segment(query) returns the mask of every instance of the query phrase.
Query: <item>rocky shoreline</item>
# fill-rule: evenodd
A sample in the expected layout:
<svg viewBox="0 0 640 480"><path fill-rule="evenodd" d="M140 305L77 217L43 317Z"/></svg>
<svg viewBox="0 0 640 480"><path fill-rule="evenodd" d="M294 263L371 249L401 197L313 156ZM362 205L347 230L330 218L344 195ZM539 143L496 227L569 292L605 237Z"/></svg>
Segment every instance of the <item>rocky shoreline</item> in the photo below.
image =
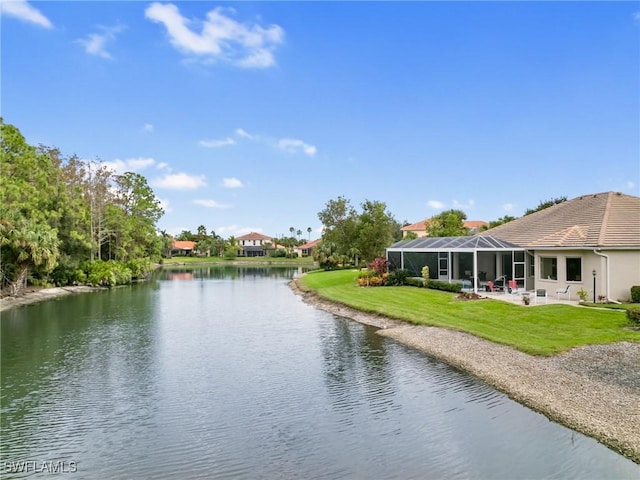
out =
<svg viewBox="0 0 640 480"><path fill-rule="evenodd" d="M289 286L308 303L328 312L379 328L378 333L426 353L473 374L515 400L559 423L592 437L634 461L640 463L640 367L640 343L622 342L614 344L585 346L551 357L539 357L526 354L507 346L497 344L466 333L437 327L418 326L379 315L366 313L319 297L315 293L305 290L294 279Z"/></svg>

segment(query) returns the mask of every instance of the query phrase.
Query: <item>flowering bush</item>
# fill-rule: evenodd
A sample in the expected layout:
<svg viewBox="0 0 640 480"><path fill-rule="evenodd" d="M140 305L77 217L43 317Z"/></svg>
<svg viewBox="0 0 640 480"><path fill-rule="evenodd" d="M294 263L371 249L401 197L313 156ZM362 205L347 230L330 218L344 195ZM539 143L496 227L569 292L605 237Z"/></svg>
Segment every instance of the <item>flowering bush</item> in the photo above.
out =
<svg viewBox="0 0 640 480"><path fill-rule="evenodd" d="M375 272L379 275L381 275L387 272L389 263L386 259L382 257L378 257L373 260L369 266L369 268Z"/></svg>
<svg viewBox="0 0 640 480"><path fill-rule="evenodd" d="M366 271L360 273L357 279L358 286L381 286L386 285L388 281L389 275L388 273L384 273L381 275L374 271Z"/></svg>

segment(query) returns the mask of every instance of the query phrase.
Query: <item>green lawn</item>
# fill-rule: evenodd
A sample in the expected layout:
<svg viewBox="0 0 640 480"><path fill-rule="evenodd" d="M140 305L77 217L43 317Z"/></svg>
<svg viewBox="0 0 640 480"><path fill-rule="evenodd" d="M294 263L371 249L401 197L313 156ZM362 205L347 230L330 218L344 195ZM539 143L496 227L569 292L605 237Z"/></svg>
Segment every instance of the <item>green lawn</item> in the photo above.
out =
<svg viewBox="0 0 640 480"><path fill-rule="evenodd" d="M527 307L497 300L484 300L462 301L457 299L456 294L413 287L357 287L355 279L358 273L353 270L341 270L332 272L317 271L308 274L301 279L303 286L315 291L322 297L365 311L374 312L413 323L450 328L470 333L494 342L511 346L529 354L542 355L553 355L577 346L625 341L640 342L640 332L628 329L629 324L623 311L596 309L563 305L544 305Z"/></svg>
<svg viewBox="0 0 640 480"><path fill-rule="evenodd" d="M233 264L233 262L278 265L295 265L312 266L314 262L312 257L285 258L281 257L236 257L230 260L220 257L199 257L177 256L163 259L163 265L199 264L209 264L213 263L220 264Z"/></svg>

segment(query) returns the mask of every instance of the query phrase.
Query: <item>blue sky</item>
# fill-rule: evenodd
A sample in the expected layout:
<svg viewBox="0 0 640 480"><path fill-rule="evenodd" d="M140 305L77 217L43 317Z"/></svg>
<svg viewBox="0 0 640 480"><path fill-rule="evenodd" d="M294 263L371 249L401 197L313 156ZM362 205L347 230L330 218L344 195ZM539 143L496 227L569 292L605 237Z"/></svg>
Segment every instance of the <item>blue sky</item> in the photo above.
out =
<svg viewBox="0 0 640 480"><path fill-rule="evenodd" d="M29 143L58 147L64 154L106 161L117 170L143 173L167 210L158 227L176 233L203 224L225 237L256 231L273 236L288 235L291 226L317 237L321 227L317 214L329 200L343 194L357 207L366 199L383 201L398 221L416 222L450 208L460 208L473 220L494 220L506 214L517 216L546 199L615 190L638 196L640 180L640 5L636 2L158 2L31 2L2 0L1 112L5 122L18 126Z"/></svg>

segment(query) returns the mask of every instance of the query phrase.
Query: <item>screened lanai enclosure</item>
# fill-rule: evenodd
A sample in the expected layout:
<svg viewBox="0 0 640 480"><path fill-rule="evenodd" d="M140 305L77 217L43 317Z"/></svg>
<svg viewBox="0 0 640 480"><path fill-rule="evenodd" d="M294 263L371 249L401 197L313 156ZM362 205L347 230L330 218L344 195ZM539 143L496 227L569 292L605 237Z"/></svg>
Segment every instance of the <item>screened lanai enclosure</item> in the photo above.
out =
<svg viewBox="0 0 640 480"><path fill-rule="evenodd" d="M533 288L532 281L528 283L527 272L532 270L533 256L527 253L525 248L487 235L476 235L459 237L427 237L401 241L387 248L386 252L390 270L407 269L412 276L421 277L422 268L427 264L431 279L454 283L461 283L464 288L476 291L485 289L489 282L497 281L506 286L508 280L515 280L519 290Z"/></svg>

